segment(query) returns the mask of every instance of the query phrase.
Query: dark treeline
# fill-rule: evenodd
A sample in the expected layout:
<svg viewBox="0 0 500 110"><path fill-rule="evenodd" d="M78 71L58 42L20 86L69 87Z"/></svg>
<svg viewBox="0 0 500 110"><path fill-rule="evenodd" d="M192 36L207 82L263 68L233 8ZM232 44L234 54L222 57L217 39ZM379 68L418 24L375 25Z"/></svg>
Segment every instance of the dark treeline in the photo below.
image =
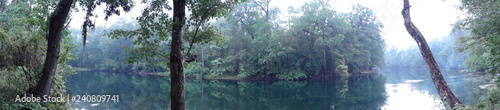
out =
<svg viewBox="0 0 500 110"><path fill-rule="evenodd" d="M236 76L240 78L255 77L272 77L289 80L320 76L326 76L347 77L361 73L368 72L374 68L379 67L383 64L385 43L381 37L380 32L381 24L376 18L372 11L367 8L358 5L353 7L353 11L349 13L341 13L334 10L329 4L318 1L309 2L300 7L290 7L287 19L278 19L281 14L279 8L258 8L270 4L254 1L248 1L236 7L226 18L219 19L211 23L215 26L197 33L195 29L187 33L186 41L192 42L193 38L188 37L193 34L199 34L198 43L193 45L189 43L185 44L185 52L198 58L193 62L187 63L186 75L202 77ZM79 49L75 50L77 55L81 55L78 61L70 62L71 65L106 70L127 70L140 71L144 69L150 72L151 70L164 71L166 66L157 66L168 64L161 59L141 57L141 53L151 52L156 50L139 49L148 46L140 46L140 37L120 37L112 33L113 38L118 38L118 41L109 38L104 30L136 29L140 27L134 22L127 22L123 20L107 28L99 27L88 36L86 52L82 55L81 44L77 43ZM158 41L157 47L167 50L169 45L168 40ZM162 39L153 36L149 39ZM216 31L205 31L214 29Z"/></svg>
<svg viewBox="0 0 500 110"><path fill-rule="evenodd" d="M448 36L443 37L434 39L429 41L428 43L439 67L444 68L458 68L462 69L466 68L464 62L466 59L466 53L461 52L457 50L459 47L463 47L459 40L462 37L469 35L469 32L461 30L454 28ZM416 68L423 68L427 67L424 61L421 56L418 46L412 46L406 49L399 49L395 47L388 48L385 54L385 58L386 62L385 67Z"/></svg>

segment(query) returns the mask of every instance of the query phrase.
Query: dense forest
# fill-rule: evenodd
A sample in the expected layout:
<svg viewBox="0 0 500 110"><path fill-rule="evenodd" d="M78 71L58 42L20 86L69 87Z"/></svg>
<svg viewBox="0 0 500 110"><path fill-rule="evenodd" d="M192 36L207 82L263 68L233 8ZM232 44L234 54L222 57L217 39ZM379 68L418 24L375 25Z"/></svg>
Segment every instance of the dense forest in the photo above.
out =
<svg viewBox="0 0 500 110"><path fill-rule="evenodd" d="M28 103L14 104L15 95L23 94L27 91L33 90L41 76L40 73L44 65L47 47L47 41L49 26L47 22L48 17L50 14L50 9L54 7L57 1L45 1L23 0L18 0L12 1L8 4L9 0L0 0L0 101L1 105L0 109L38 108L42 106L37 103ZM73 42L74 37L70 35L70 30L64 29L61 33L61 41L59 59L56 72L53 83L52 88L57 88L51 90L52 96L62 96L66 94L64 83L64 77L74 74L76 74L75 70L65 62L78 58L71 52L76 46ZM63 109L68 108L62 103L52 103L52 109ZM34 7L35 4L39 4Z"/></svg>
<svg viewBox="0 0 500 110"><path fill-rule="evenodd" d="M289 19L278 19L281 11L277 8L261 9L258 5L267 5L251 1L241 4L225 17L208 23L214 24L206 29L195 30L187 35L198 34L197 38L186 38L191 43L197 41L201 43L186 45L186 53L191 55L198 56L196 60L187 64L186 71L187 76L207 76L211 77L224 76L236 76L240 78L253 77L266 77L272 75L279 79L291 80L319 76L336 76L345 77L371 71L373 68L380 67L383 63L385 43L381 37L380 32L381 24L376 18L372 11L365 7L359 5L352 7L354 11L350 13L336 12L330 5L318 1L308 3L300 7L289 7ZM83 47L82 43L76 43L77 47L74 52L79 55L79 60L70 62L71 66L93 68L105 70L145 71L152 72L165 71L166 63L161 57L163 53L152 51L147 43L156 42L161 42L155 45L160 49L164 50L169 48L169 39L160 39L153 36L146 40L136 40L141 38L133 36L127 37L120 36L124 30L140 29L138 22L122 20L108 27L97 27L95 31L88 36L86 51L82 51ZM80 31L75 29L73 35L80 35ZM114 31L108 35L105 30ZM154 58L144 56L153 54ZM117 40L113 39L107 36L110 35ZM77 38L77 42L82 41Z"/></svg>
<svg viewBox="0 0 500 110"><path fill-rule="evenodd" d="M339 11L334 8L331 0L310 0L298 7L289 7L286 11L270 5L270 0L174 0L172 7L167 0L145 0L141 2L130 0L109 1L105 0L0 0L0 109L71 109L69 101L45 103L30 102L26 103L16 102L16 95L31 94L36 95L65 96L69 94L65 85L66 79L73 75L93 71L105 72L107 71L164 77L173 82L159 85L162 90L170 89L171 102L173 109L183 108L187 91L197 91L196 87L204 87L195 81L185 85L185 78L210 80L209 93L216 94L220 90L230 89L231 93L243 93L240 87L247 85L248 91L257 91L261 89L273 90L283 82L310 79L332 79L344 88L328 88L328 91L340 90L331 94L344 100L331 102L348 104L337 108L361 108L365 106L356 106L349 101L365 101L370 99L359 95L360 91L374 91L377 95L372 99L381 102L368 106L381 107L386 99L382 88L386 79L372 76L381 68L402 68L427 67L417 47L402 49L395 47L388 47L382 37L382 24L370 8L360 5L353 5L348 12ZM489 109L498 108L500 101L499 81L500 65L500 20L500 2L496 0L461 0L458 9L465 12L464 19L459 20L449 35L428 42L440 68L456 68L471 73L488 73L480 77L496 78L495 88L488 91L481 99L478 105L463 107L467 109ZM107 19L111 16L130 11L133 6L140 3L147 5L136 18L122 18L108 26L95 24L92 19ZM266 80L276 80L280 82L263 86L259 83L241 82L226 87L217 79L244 80L249 79ZM85 19L81 27L67 26L74 19ZM72 18L71 11L85 11L85 18ZM296 88L309 88L300 82L293 82ZM272 104L272 96L253 100L263 100ZM309 92L301 92L296 94L310 96ZM308 83L313 86L321 85L321 82ZM97 15L95 11L103 11L105 15ZM217 105L228 101L212 102ZM357 94L349 94L349 89ZM351 79L360 76L368 76L355 79ZM217 99L223 96L214 95ZM247 96L250 100L256 97ZM174 89L180 93L172 93ZM196 92L188 94L204 94ZM99 10L96 5L104 9Z"/></svg>

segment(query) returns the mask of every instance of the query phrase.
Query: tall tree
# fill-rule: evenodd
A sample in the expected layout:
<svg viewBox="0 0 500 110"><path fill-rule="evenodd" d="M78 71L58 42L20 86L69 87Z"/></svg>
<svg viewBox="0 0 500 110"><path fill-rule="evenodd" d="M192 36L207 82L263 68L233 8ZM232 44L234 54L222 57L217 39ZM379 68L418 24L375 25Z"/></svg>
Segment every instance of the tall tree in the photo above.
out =
<svg viewBox="0 0 500 110"><path fill-rule="evenodd" d="M467 12L467 16L462 22L461 28L470 31L470 35L467 35L459 39L463 45L459 50L464 51L468 54L466 61L466 65L471 69L475 71L484 71L488 73L493 74L500 73L500 20L498 20L500 17L500 1L496 0L483 0L479 1L475 0L461 0L460 10Z"/></svg>
<svg viewBox="0 0 500 110"><path fill-rule="evenodd" d="M43 69L42 68L42 73L41 77L38 81L37 85L33 91L31 92L35 95L41 97L39 96L49 95L52 84L53 79L56 72L59 56L61 39L61 33L64 27L65 22L69 12L73 3L73 0L61 0L54 11L51 15L49 19L49 31L47 37L48 44L47 47L47 52Z"/></svg>
<svg viewBox="0 0 500 110"><path fill-rule="evenodd" d="M423 57L426 63L431 74L431 77L442 101L447 105L452 108L453 108L462 104L461 103L455 96L449 88L440 71L437 64L427 43L424 37L417 27L412 23L410 15L410 10L408 9L412 6L409 5L409 0L404 0L404 7L401 13L402 13L404 20L404 24L408 32L417 43L420 49L421 54Z"/></svg>
<svg viewBox="0 0 500 110"><path fill-rule="evenodd" d="M111 37L135 38L134 44L142 47L131 50L136 53L129 57L129 61L137 61L141 59L161 61L161 63L169 65L171 82L171 105L172 109L177 110L185 109L184 64L187 60L194 60L192 56L183 54L185 50L183 43L184 38L190 42L189 48L186 53L187 54L193 47L192 43L203 43L212 41L218 33L211 27L207 23L208 20L223 16L232 9L232 7L240 2L240 0L228 0L224 1L214 0L174 0L173 5L173 18L169 16L169 14L164 10L172 10L172 7L168 5L168 1L164 0L151 0L149 6L144 9L141 16L137 18L140 28L138 29L123 29L115 30L110 33ZM165 43L170 45L170 52L165 52L166 49L159 45L165 44ZM187 20L186 16L186 11L190 11L191 14ZM171 32L171 37L167 34Z"/></svg>
<svg viewBox="0 0 500 110"><path fill-rule="evenodd" d="M350 45L350 48L356 48L360 51L353 54L353 55L358 57L356 59L352 59L348 64L350 64L354 70L370 70L383 62L383 52L385 45L385 43L380 34L381 30L380 30L383 26L376 18L375 14L371 10L366 7L361 6L357 5L353 7L353 12L346 15L350 23L355 30L355 34L360 45Z"/></svg>
<svg viewBox="0 0 500 110"><path fill-rule="evenodd" d="M65 23L68 16L74 0L60 0L55 9L50 16L48 23L48 33L46 37L48 43L47 48L47 52L43 69L42 68L41 77L32 91L27 91L39 97L41 96L50 95L50 91L59 60L60 47L61 39L61 34L65 27ZM86 16L86 20L83 26L84 30L83 33L86 37L86 30L88 26L92 27L95 25L87 18L94 15L94 8L102 3L106 3L105 14L105 19L106 19L113 14L119 15L120 13L119 7L122 7L124 11L130 11L131 7L133 7L132 2L128 0L110 1L106 0L83 0L79 1L82 6L87 12ZM84 41L86 39L84 36Z"/></svg>
<svg viewBox="0 0 500 110"><path fill-rule="evenodd" d="M184 0L174 0L173 5L173 11L174 9L173 17L172 36L171 51L170 58L171 88L170 92L171 100L171 106L173 110L185 110L185 86L184 65L183 42L185 34L184 28L186 20L185 17L185 11L186 1Z"/></svg>
<svg viewBox="0 0 500 110"><path fill-rule="evenodd" d="M288 10L296 16L290 16L289 27L280 26L280 21L277 17L279 10L274 11L272 7L270 8L269 21L266 21L265 11L262 11L256 2L252 0L239 6L225 19L218 20L217 23L227 38L227 42L218 48L212 48L208 49L207 60L213 61L208 66L211 76L215 76L223 74L233 74L241 78L250 77L263 77L270 76L278 79L289 80L313 77L318 77L319 75L330 76L339 75L337 76L348 77L347 70L347 64L351 64L348 68L373 68L382 63L379 60L383 58L383 53L384 41L380 38L379 29L381 26L368 8L358 8L358 11L351 13L338 13L328 5L328 0L315 0L295 9L292 7ZM378 55L371 58L370 55ZM274 34L266 34L269 32Z"/></svg>

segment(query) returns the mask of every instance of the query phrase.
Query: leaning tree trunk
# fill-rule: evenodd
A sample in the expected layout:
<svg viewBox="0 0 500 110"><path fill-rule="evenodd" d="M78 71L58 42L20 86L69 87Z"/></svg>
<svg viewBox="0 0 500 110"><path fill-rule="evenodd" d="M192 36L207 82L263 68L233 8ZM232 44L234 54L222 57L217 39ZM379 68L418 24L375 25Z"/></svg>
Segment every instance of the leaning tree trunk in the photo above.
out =
<svg viewBox="0 0 500 110"><path fill-rule="evenodd" d="M401 13L403 13L402 14L404 18L404 24L408 32L417 43L420 49L421 54L423 57L428 66L428 68L431 74L431 77L436 88L442 101L447 105L452 108L456 106L461 104L460 102L455 96L449 88L440 71L437 64L427 43L425 39L421 33L416 26L412 23L411 18L409 12L410 7L409 2L409 0L404 0L404 7Z"/></svg>
<svg viewBox="0 0 500 110"><path fill-rule="evenodd" d="M35 88L33 91L28 91L39 97L47 95L50 95L50 90L52 86L58 63L59 53L60 53L61 33L62 31L73 1L74 0L60 0L56 8L49 18L49 31L47 37L48 44L47 45L47 52L42 72L41 78L39 79Z"/></svg>
<svg viewBox="0 0 500 110"><path fill-rule="evenodd" d="M173 5L174 5L173 20L173 26L171 49L170 57L171 87L170 95L171 97L171 106L172 110L185 110L185 78L183 70L184 65L183 44L183 38L185 35L184 27L185 25L185 11L186 1L184 0L174 0Z"/></svg>

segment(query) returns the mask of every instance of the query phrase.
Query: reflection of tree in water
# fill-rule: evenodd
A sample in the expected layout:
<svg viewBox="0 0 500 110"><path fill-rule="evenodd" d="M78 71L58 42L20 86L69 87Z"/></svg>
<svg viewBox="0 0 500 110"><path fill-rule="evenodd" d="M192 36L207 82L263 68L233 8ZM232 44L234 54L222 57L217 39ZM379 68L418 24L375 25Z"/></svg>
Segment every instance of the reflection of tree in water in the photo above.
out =
<svg viewBox="0 0 500 110"><path fill-rule="evenodd" d="M479 85L486 84L488 80L480 77L473 77L477 74L464 73L460 73L458 69L442 69L442 73L444 77L450 88L461 102L466 105L471 105L476 103L480 95L485 92L479 88ZM392 68L388 69L384 69L379 72L387 77L387 84L400 84L407 83L404 81L413 80L424 80L416 83L411 83L411 86L420 92L423 93L431 94L435 99L439 99L435 88L433 83L430 79L429 72L424 68Z"/></svg>
<svg viewBox="0 0 500 110"><path fill-rule="evenodd" d="M379 108L385 104L386 96L384 88L385 79L378 76L371 76L367 77L363 77L325 81L297 81L293 82L289 81L268 82L262 81L210 81L188 80L186 84L187 96L186 101L187 109L194 110L219 109L224 110L287 110L328 109L332 108L345 110L354 109ZM77 108L96 109L167 109L170 103L169 96L169 84L167 79L159 77L144 77L137 75L90 72L82 72L69 78L67 84L70 91L74 94L80 95L87 94L91 95L98 94L116 94L120 95L120 102L99 103L99 105L93 107L90 105L96 103L77 103L73 105Z"/></svg>
<svg viewBox="0 0 500 110"><path fill-rule="evenodd" d="M297 82L281 81L269 83L270 82L255 82L233 81L204 81L203 85L201 81L195 82L199 84L188 83L188 93L187 104L189 109L226 109L231 110L235 109L242 110L258 110L267 109L278 110L282 109L285 110L296 109L300 110L307 109L329 109L331 108L347 110L352 109L362 109L371 108L376 109L383 106L387 97L384 89L385 78L378 76L371 76L369 77L363 77L329 81L303 81Z"/></svg>
<svg viewBox="0 0 500 110"><path fill-rule="evenodd" d="M378 75L344 79L337 79L329 81L298 81L294 82L284 81L273 82L257 81L210 81L188 80L186 84L187 94L186 103L189 110L221 109L234 110L270 109L274 110L287 109L285 110L296 109L302 110L311 109L328 109L332 108L345 110L354 109L376 109L382 107L385 103L387 98L384 85L387 81L388 84L396 84L405 83L406 80L424 80L410 85L422 93L429 93L436 98L436 92L431 81L428 80L428 72L424 69L394 69L381 71L384 77ZM167 109L170 103L169 94L170 85L168 78L144 76L127 74L118 74L98 72L80 72L80 74L75 75L67 79L67 88L73 95L101 95L105 94L116 95L120 95L120 102L116 103L112 102L104 103L100 103L96 106L90 106L97 103L77 103L73 104L75 108L98 109ZM453 73L454 69L447 71L442 71L446 79L450 84L450 88L454 91L460 100L467 104L472 104L476 102L482 92L478 85L488 82L484 79L480 79L470 76L474 74L461 74Z"/></svg>
<svg viewBox="0 0 500 110"><path fill-rule="evenodd" d="M93 104L98 104L96 103L77 103L73 104L75 108L98 109L158 109L167 108L169 103L169 95L168 91L169 87L168 81L164 78L158 77L147 77L147 78L136 75L120 74L97 72L78 72L80 73L69 78L66 84L68 88L67 88L72 94L77 95L119 95L120 98L119 102L111 102L97 103L100 105L94 106L90 106Z"/></svg>
<svg viewBox="0 0 500 110"><path fill-rule="evenodd" d="M349 110L370 109L378 109L382 107L384 105L387 98L387 94L386 93L384 83L385 85L385 78L381 76L369 76L365 77L355 78L350 78L348 82L349 87L345 97L336 104L335 109Z"/></svg>

